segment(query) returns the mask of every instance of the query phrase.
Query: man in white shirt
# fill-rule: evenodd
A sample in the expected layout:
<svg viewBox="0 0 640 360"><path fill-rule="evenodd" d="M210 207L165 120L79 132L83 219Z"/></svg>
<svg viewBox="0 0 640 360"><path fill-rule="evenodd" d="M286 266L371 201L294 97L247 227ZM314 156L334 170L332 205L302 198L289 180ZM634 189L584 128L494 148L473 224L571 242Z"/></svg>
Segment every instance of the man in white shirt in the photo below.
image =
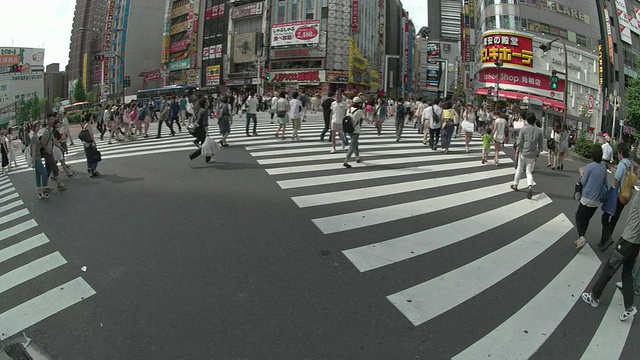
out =
<svg viewBox="0 0 640 360"><path fill-rule="evenodd" d="M274 92L270 103L270 119L271 119L270 123L273 124L274 122L274 115L276 114L276 110L277 104L279 97L278 97L276 92Z"/></svg>
<svg viewBox="0 0 640 360"><path fill-rule="evenodd" d="M245 105L246 109L246 136L250 138L249 128L251 120L253 120L253 135L257 137L257 115L258 101L256 97L254 92L251 92L250 95L246 101Z"/></svg>
<svg viewBox="0 0 640 360"><path fill-rule="evenodd" d="M433 150L437 150L437 145L440 139L440 133L442 122L442 109L439 105L442 99L438 98L434 102L430 102L424 110L422 114L422 121L426 129L427 125L429 130L430 131L424 133L423 144L426 145L428 140L429 145ZM438 121L434 121L434 111L438 118Z"/></svg>
<svg viewBox="0 0 640 360"><path fill-rule="evenodd" d="M331 120L332 140L332 144L333 148L330 153L336 153L336 136L342 139L343 135L342 130L342 119L346 116L347 106L343 100L342 94L338 92L335 96L335 101L331 105ZM343 144L343 149L345 146Z"/></svg>
<svg viewBox="0 0 640 360"><path fill-rule="evenodd" d="M603 155L602 160L609 164L611 164L613 159L613 152L612 148L610 144L611 139L607 133L602 134L604 135L605 143L601 146Z"/></svg>

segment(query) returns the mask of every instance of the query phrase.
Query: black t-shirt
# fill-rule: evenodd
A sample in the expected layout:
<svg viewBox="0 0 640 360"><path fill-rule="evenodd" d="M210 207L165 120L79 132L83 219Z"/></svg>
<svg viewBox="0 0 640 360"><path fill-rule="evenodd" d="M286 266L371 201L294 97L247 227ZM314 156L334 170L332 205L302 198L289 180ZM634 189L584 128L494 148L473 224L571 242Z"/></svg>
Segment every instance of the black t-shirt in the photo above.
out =
<svg viewBox="0 0 640 360"><path fill-rule="evenodd" d="M326 114L331 115L331 106L332 104L335 100L332 98L328 98L324 100L321 105L323 109L323 113Z"/></svg>

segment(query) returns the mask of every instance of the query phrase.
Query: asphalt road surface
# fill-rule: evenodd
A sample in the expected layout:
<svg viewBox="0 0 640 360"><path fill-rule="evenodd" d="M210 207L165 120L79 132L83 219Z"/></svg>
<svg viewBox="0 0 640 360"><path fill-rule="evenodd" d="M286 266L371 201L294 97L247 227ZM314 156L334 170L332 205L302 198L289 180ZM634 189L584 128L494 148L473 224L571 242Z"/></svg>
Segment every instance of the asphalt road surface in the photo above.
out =
<svg viewBox="0 0 640 360"><path fill-rule="evenodd" d="M401 141L396 143L391 119L379 137L368 123L361 136L362 163L343 169L344 150L330 155L330 144L318 140L323 124L319 114L311 114L303 125L299 142L277 140L267 114L260 113L258 137L245 137L243 120L235 120L228 147L220 150L211 166L200 157L190 164L187 155L196 148L187 132L115 144L97 143L104 156L98 168L103 177L88 179L81 144L71 147L68 159L76 171L67 191L52 193L49 200L36 199L33 174L20 157L20 167L0 180L0 340L3 346L19 342L46 352L53 359L616 359L640 358L639 322L620 322L622 296L610 283L597 310L580 301L580 294L593 282L604 255L597 250L600 228L598 211L587 233L588 245L576 254L573 189L580 163L567 162L564 171L548 170L545 158L537 161L535 197L528 201L524 192L515 193L508 188L514 174L511 149L500 155L500 165L480 163L480 138L475 138L467 154L461 139L455 139L449 154L428 149L410 125ZM614 238L622 232L628 211L624 212Z"/></svg>

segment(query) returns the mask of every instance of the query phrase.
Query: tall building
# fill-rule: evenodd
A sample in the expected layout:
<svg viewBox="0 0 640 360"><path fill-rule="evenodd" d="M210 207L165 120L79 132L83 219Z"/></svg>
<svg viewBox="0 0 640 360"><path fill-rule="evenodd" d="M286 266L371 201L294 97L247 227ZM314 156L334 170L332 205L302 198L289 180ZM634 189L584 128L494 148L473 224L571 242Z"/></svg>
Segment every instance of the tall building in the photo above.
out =
<svg viewBox="0 0 640 360"><path fill-rule="evenodd" d="M624 109L625 105L623 97L617 113L616 124L613 124L613 102L609 101L609 96L616 92L624 95L624 89L627 85L630 78L637 78L640 71L637 66L640 55L640 27L638 23L640 19L640 4L636 1L614 0L597 0L600 29L600 40L597 44L603 89L602 94L603 114L602 123L599 129L603 129L610 133L619 134L620 126L620 120L626 116ZM625 133L634 133L632 129L626 126ZM595 18L590 21L596 22Z"/></svg>
<svg viewBox="0 0 640 360"><path fill-rule="evenodd" d="M212 92L221 92L224 88L224 77L228 77L229 65L228 59L229 15L229 6L225 0L207 0L205 6L203 19L202 23L201 36L201 76L201 84L205 90Z"/></svg>
<svg viewBox="0 0 640 360"><path fill-rule="evenodd" d="M424 39L419 42L422 47L421 52L427 63L422 69L421 80L425 80L420 85L422 91L428 93L427 97L432 99L438 96L451 95L455 89L457 65L460 59L461 22L462 0L428 0L428 22L429 26L428 43ZM494 0L481 0L489 2Z"/></svg>
<svg viewBox="0 0 640 360"><path fill-rule="evenodd" d="M386 0L385 5L385 22L384 26L385 48L385 59L383 79L383 88L385 95L396 98L402 95L403 76L403 52L404 48L402 39L404 39L403 12L402 3L398 0Z"/></svg>
<svg viewBox="0 0 640 360"><path fill-rule="evenodd" d="M44 95L44 49L36 48L4 47L0 47L0 86L0 125L6 124L14 117L17 104L22 100L28 100L36 96L41 99ZM20 69L12 69L12 66L21 66Z"/></svg>
<svg viewBox="0 0 640 360"><path fill-rule="evenodd" d="M264 53L265 34L269 31L267 13L264 0L258 1L247 1L231 3L228 17L229 21L227 51L223 56L223 60L228 71L224 76L226 88L234 91L245 90L255 91L262 94L262 72L267 54Z"/></svg>
<svg viewBox="0 0 640 360"><path fill-rule="evenodd" d="M67 70L70 82L74 82L78 80L82 81L87 91L94 90L94 86L98 86L100 82L95 80L94 73L94 69L101 64L93 60L96 53L97 55L103 50L101 36L105 26L109 0L77 0L72 28L70 43L69 61Z"/></svg>
<svg viewBox="0 0 640 360"><path fill-rule="evenodd" d="M110 98L121 98L123 89L125 90L125 96L135 95L138 90L148 87L150 88L159 87L160 59L159 55L162 49L162 37L165 9L165 4L157 0L108 0L109 4L104 32L104 52L107 56L103 65L98 62L93 74L95 81L103 85L103 99ZM125 75L131 79L131 86L127 88L122 87Z"/></svg>
<svg viewBox="0 0 640 360"><path fill-rule="evenodd" d="M220 11L225 9L225 1L219 0L167 0L165 5L164 24L161 54L161 68L163 85L185 85L200 86L200 81L202 61L202 56L198 56L199 50L203 48L198 42L200 29L199 20L201 12L201 5L205 7L204 14L204 21L210 20L216 11L215 16L221 16ZM225 29L220 29L223 33Z"/></svg>
<svg viewBox="0 0 640 360"><path fill-rule="evenodd" d="M477 0L474 4L475 13L476 43L473 59L476 64L474 68L474 94L485 95L490 91L495 98L495 88L499 87L499 100L528 101L543 107L547 126L557 120L562 120L565 100L568 108L567 117L569 125L578 129L597 126L598 117L594 116L593 105L598 96L599 80L597 47L600 36L597 7L590 3L567 0L559 0L543 2L528 0ZM550 84L551 71L564 72L566 66L568 70L568 83L561 74L556 88ZM539 46L558 38L546 53ZM563 42L567 48L566 55L562 46ZM566 87L567 99L563 94Z"/></svg>
<svg viewBox="0 0 640 360"><path fill-rule="evenodd" d="M69 97L67 72L60 71L60 63L54 63L46 66L46 69L44 75L44 97L47 101L47 108L50 110L54 103L56 98L65 99Z"/></svg>

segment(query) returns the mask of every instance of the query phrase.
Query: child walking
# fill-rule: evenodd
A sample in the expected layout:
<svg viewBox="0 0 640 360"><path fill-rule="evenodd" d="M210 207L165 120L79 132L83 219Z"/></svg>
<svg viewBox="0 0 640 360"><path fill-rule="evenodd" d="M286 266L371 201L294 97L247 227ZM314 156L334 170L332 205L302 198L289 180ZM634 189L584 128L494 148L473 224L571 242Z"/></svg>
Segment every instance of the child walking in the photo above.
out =
<svg viewBox="0 0 640 360"><path fill-rule="evenodd" d="M485 131L485 134L482 135L482 164L484 164L487 162L487 158L490 151L490 147L493 141L492 133L492 129L488 127L487 127Z"/></svg>

